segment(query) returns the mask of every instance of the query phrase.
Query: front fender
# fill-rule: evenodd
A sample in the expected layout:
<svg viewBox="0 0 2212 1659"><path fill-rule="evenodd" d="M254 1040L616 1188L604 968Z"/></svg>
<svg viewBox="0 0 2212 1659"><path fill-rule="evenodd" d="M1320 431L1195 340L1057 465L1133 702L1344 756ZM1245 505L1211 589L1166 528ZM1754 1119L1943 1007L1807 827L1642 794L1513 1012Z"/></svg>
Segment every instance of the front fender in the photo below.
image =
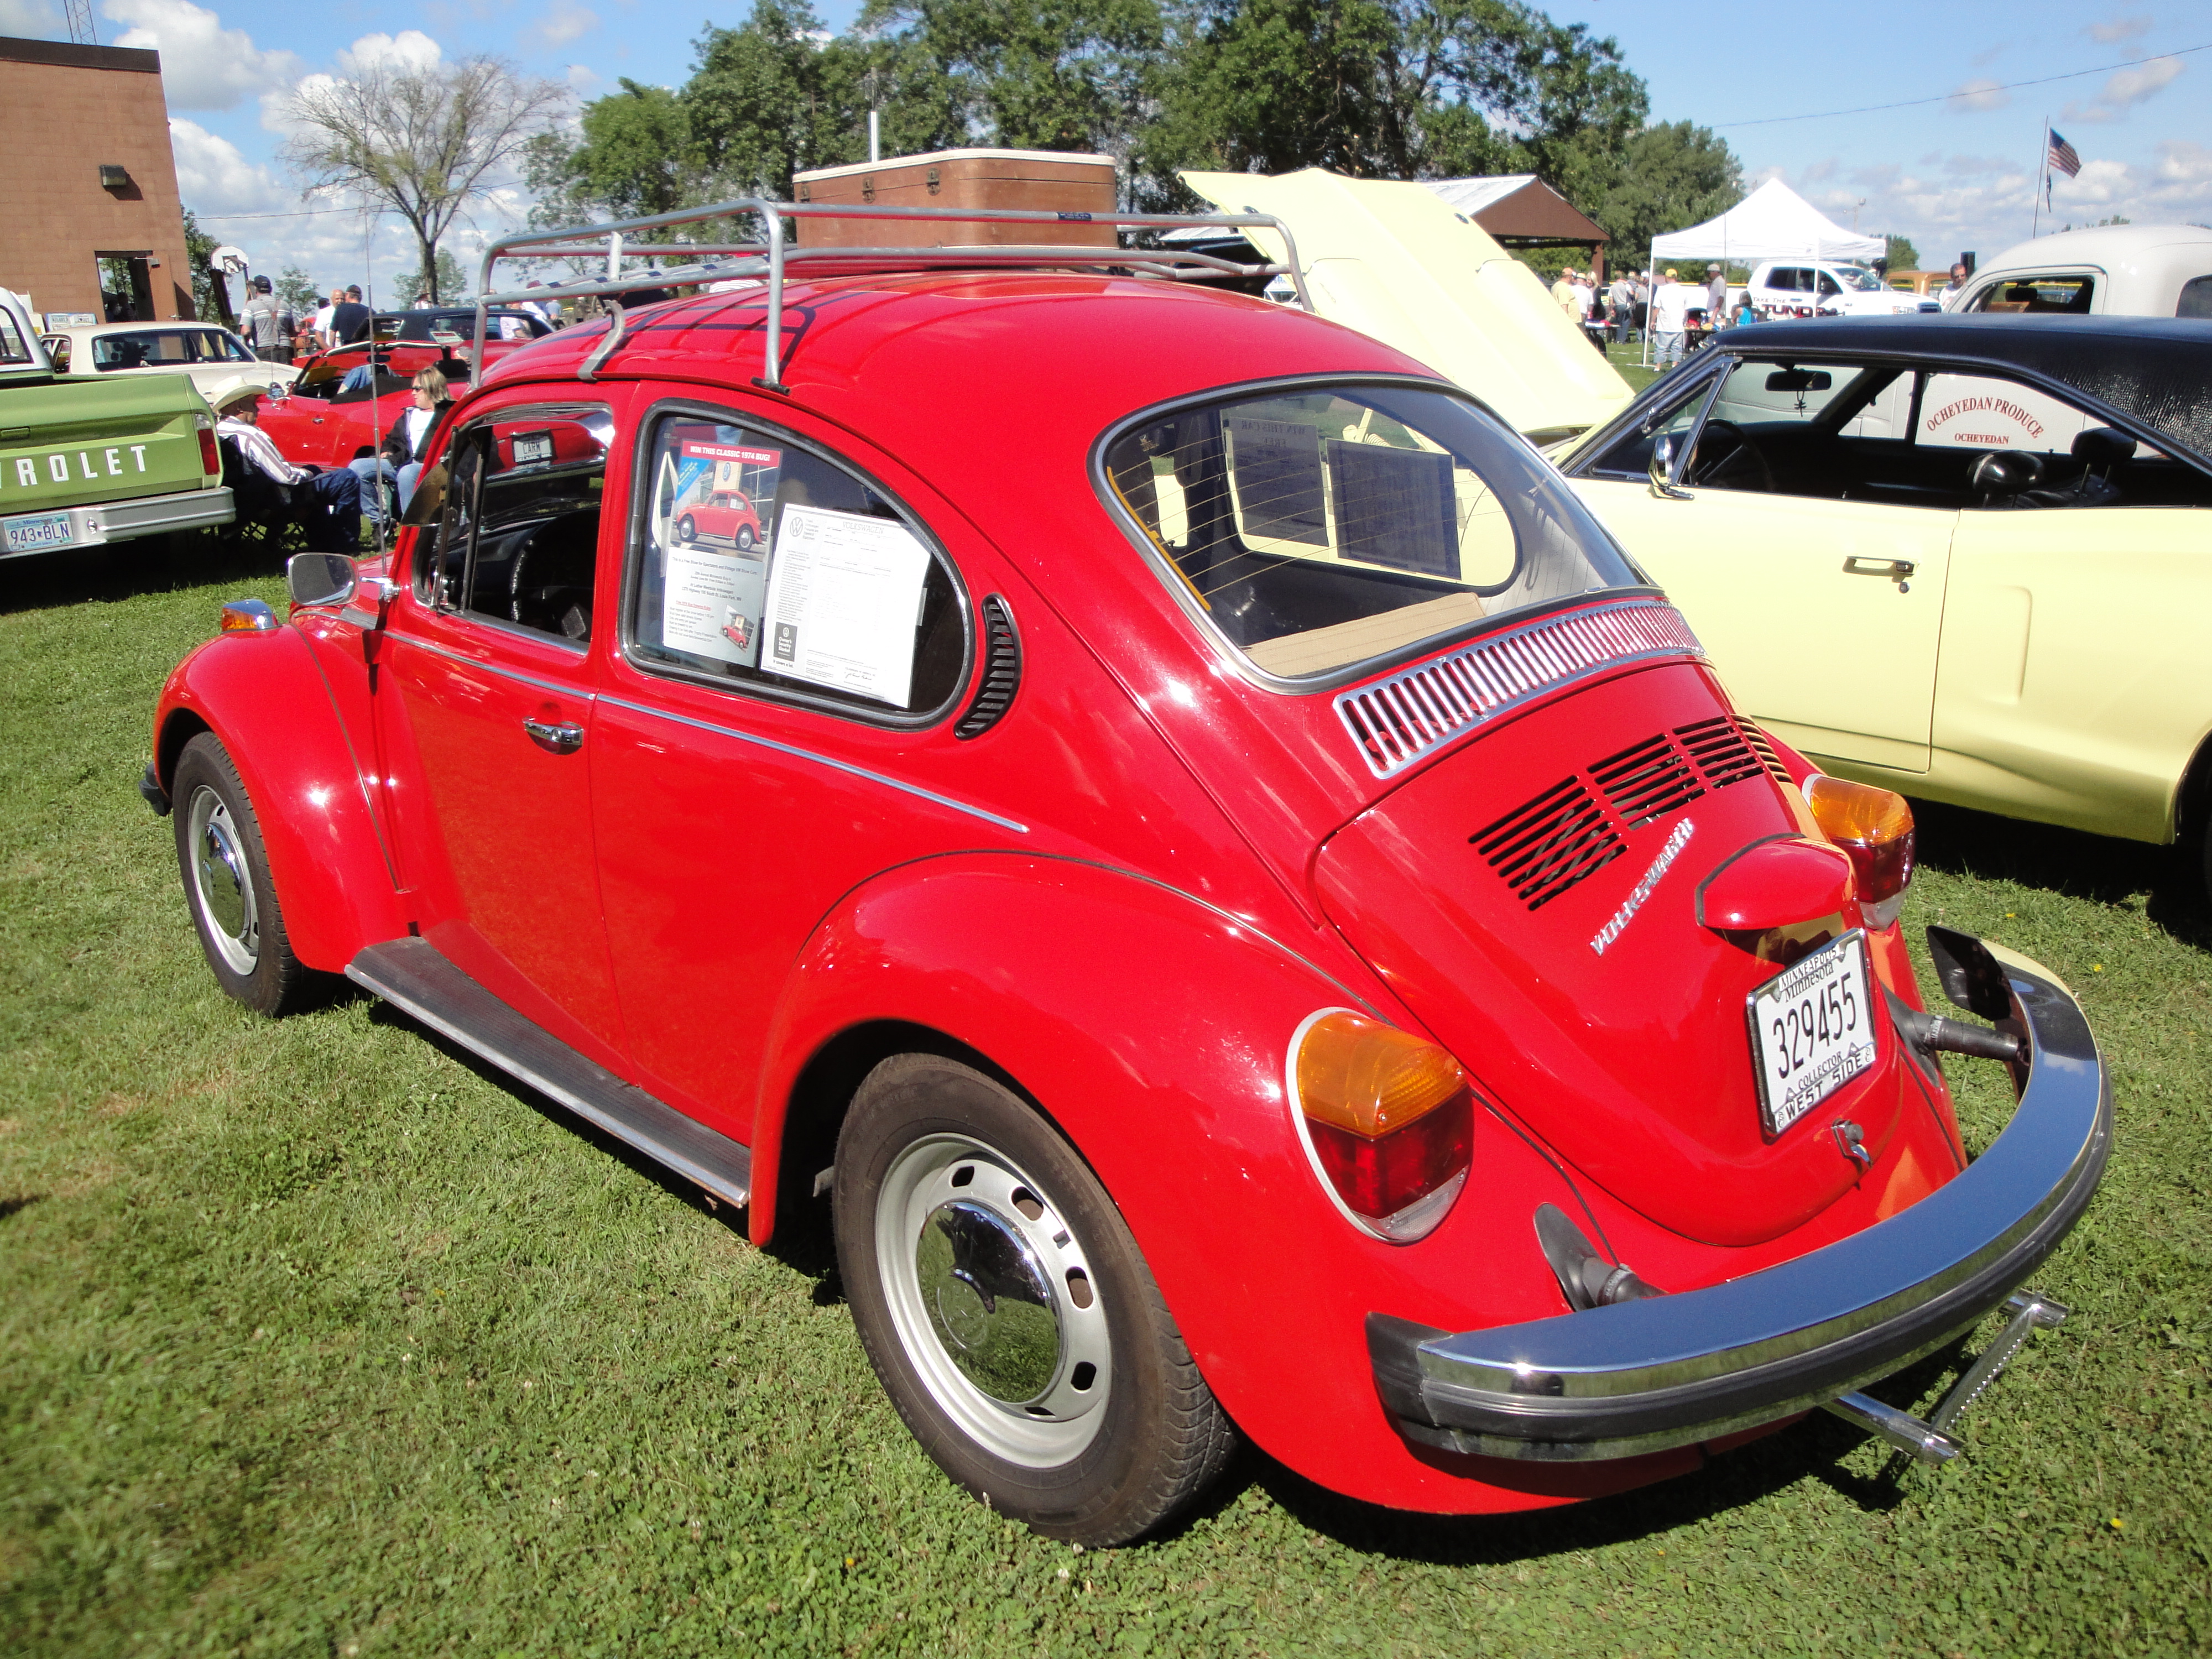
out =
<svg viewBox="0 0 2212 1659"><path fill-rule="evenodd" d="M403 935L408 929L387 846L370 805L367 783L312 647L295 627L223 635L196 648L172 672L159 698L154 727L155 775L163 791L171 791L178 755L198 729L211 730L223 744L252 799L294 952L309 967L337 973L366 945Z"/></svg>
<svg viewBox="0 0 2212 1659"><path fill-rule="evenodd" d="M891 1020L939 1031L987 1058L1024 1089L1088 1161L1126 1218L1210 1387L1254 1439L1311 1477L1383 1500L1435 1506L1437 1485L1464 1485L1413 1464L1382 1417L1365 1353L1363 1319L1378 1295L1416 1306L1464 1308L1474 1323L1494 1322L1516 1308L1547 1315L1564 1306L1525 1219L1538 1202L1573 1202L1559 1176L1511 1133L1478 1132L1479 1182L1430 1241L1404 1248L1365 1237L1344 1222L1320 1188L1290 1121L1285 1077L1288 1046L1301 1020L1327 1006L1373 1009L1365 994L1237 918L1143 878L1083 862L1008 854L958 854L907 865L863 884L825 918L794 964L773 1023L754 1127L753 1238L769 1238L787 1112L810 1062L846 1031ZM1396 1472L1378 1480L1378 1457Z"/></svg>

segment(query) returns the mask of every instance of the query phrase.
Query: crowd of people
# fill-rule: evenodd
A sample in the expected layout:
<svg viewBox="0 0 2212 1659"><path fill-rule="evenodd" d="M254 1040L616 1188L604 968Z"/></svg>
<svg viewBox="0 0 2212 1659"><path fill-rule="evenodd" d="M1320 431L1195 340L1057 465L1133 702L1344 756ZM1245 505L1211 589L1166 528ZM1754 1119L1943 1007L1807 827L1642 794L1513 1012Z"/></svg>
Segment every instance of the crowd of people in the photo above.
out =
<svg viewBox="0 0 2212 1659"><path fill-rule="evenodd" d="M1648 332L1662 368L1680 362L1686 349L1693 311L1702 311L1707 329L1726 326L1755 319L1747 297L1731 310L1727 277L1719 264L1709 264L1702 283L1683 279L1675 268L1668 268L1655 280L1638 271L1623 272L1601 287L1595 271L1565 268L1550 289L1553 301L1597 347L1642 340Z"/></svg>
<svg viewBox="0 0 2212 1659"><path fill-rule="evenodd" d="M264 362L290 364L324 351L368 339L374 326L374 315L358 283L331 289L327 300L313 310L300 310L276 295L270 277L259 275L251 279L251 297L243 309L239 326L248 344ZM556 330L566 323L557 301L550 298L520 302L514 309L536 313ZM410 308L422 310L436 308L428 291L419 293ZM529 287L544 287L543 282L532 281Z"/></svg>

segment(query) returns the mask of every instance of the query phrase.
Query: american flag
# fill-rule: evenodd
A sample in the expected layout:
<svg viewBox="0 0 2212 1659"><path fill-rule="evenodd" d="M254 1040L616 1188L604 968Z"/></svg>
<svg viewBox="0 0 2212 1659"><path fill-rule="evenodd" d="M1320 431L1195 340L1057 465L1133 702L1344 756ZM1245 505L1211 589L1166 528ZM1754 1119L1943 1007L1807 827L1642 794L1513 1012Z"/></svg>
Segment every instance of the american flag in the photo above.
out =
<svg viewBox="0 0 2212 1659"><path fill-rule="evenodd" d="M2072 145L2054 129L2049 131L2048 139L2049 144L2048 161L2051 168L2063 173L2070 179L2077 176L2081 167L2081 159Z"/></svg>

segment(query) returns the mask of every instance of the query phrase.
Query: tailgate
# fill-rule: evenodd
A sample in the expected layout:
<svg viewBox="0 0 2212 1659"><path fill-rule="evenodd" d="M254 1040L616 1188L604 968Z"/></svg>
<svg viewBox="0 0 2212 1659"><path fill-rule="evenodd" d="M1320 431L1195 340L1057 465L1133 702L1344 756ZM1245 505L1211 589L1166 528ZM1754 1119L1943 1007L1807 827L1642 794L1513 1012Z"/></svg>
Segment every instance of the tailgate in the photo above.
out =
<svg viewBox="0 0 2212 1659"><path fill-rule="evenodd" d="M198 489L215 481L204 465L198 428L214 423L204 401L182 376L160 376L121 382L57 381L48 386L0 391L0 516Z"/></svg>

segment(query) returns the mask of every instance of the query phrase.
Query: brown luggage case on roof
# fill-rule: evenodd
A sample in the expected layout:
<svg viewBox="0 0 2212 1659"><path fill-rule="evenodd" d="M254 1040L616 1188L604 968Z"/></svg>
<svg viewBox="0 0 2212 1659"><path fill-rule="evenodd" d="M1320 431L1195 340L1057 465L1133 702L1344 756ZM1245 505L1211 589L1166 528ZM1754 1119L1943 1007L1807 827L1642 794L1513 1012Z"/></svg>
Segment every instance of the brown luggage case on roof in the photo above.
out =
<svg viewBox="0 0 2212 1659"><path fill-rule="evenodd" d="M1071 213L1112 213L1115 207L1115 173L1110 156L994 149L960 149L795 173L793 181L798 201L888 207L1023 209ZM1115 228L1079 222L999 223L951 221L804 217L797 222L797 240L808 246L1115 246Z"/></svg>

